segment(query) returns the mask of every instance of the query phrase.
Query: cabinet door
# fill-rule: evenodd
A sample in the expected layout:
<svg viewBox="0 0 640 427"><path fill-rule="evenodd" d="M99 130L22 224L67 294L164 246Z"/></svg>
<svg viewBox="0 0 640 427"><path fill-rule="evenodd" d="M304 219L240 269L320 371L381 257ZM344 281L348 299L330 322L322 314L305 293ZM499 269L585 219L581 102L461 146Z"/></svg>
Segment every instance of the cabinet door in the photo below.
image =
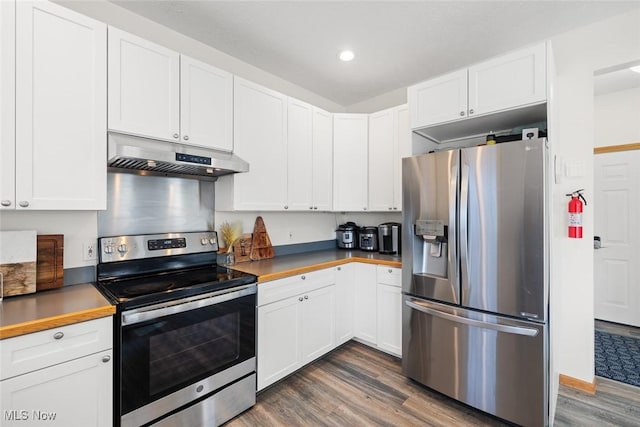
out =
<svg viewBox="0 0 640 427"><path fill-rule="evenodd" d="M312 193L312 166L313 162L312 137L313 106L292 98L288 98L287 122L287 173L288 181L287 188L288 210L303 210L307 211L313 208Z"/></svg>
<svg viewBox="0 0 640 427"><path fill-rule="evenodd" d="M313 194L312 200L314 210L330 211L332 208L332 201L333 190L332 186L333 176L333 118L331 113L314 107L313 112L313 164L312 168L313 178L312 190Z"/></svg>
<svg viewBox="0 0 640 427"><path fill-rule="evenodd" d="M545 43L517 51L482 63L469 68L469 114L473 116L512 108L524 105L543 102L546 98L546 52Z"/></svg>
<svg viewBox="0 0 640 427"><path fill-rule="evenodd" d="M429 80L408 88L408 102L411 107L411 128L415 129L439 123L456 120L467 116L467 70L464 69Z"/></svg>
<svg viewBox="0 0 640 427"><path fill-rule="evenodd" d="M395 146L396 128L397 127L395 109L391 108L369 115L369 182L368 186L369 194L369 210L374 211L389 211L393 210L395 180L394 179L395 160L397 157L394 150Z"/></svg>
<svg viewBox="0 0 640 427"><path fill-rule="evenodd" d="M181 143L229 151L233 151L233 78L232 74L183 55L180 58L180 121Z"/></svg>
<svg viewBox="0 0 640 427"><path fill-rule="evenodd" d="M336 311L335 309L336 346L345 343L354 337L354 315L355 293L355 277L354 273L355 265L350 263L336 267Z"/></svg>
<svg viewBox="0 0 640 427"><path fill-rule="evenodd" d="M376 280L376 265L370 264L355 263L355 291L354 322L354 336L365 341L375 346L377 342L377 303Z"/></svg>
<svg viewBox="0 0 640 427"><path fill-rule="evenodd" d="M263 306L258 308L258 349L257 368L258 382L257 386L259 390L271 384L300 368L301 331L300 318L300 311L303 305L298 299L300 297L296 296Z"/></svg>
<svg viewBox="0 0 640 427"><path fill-rule="evenodd" d="M333 152L334 166L333 183L334 211L364 211L368 210L368 114L334 114L334 148Z"/></svg>
<svg viewBox="0 0 640 427"><path fill-rule="evenodd" d="M396 137L394 151L394 170L393 174L394 188L394 195L393 210L398 211L402 210L402 158L412 156L411 139L411 134L408 105L405 104L396 108L397 118Z"/></svg>
<svg viewBox="0 0 640 427"><path fill-rule="evenodd" d="M180 136L179 109L179 54L173 51L113 27L109 27L108 66L109 130L178 142Z"/></svg>
<svg viewBox="0 0 640 427"><path fill-rule="evenodd" d="M334 348L335 342L335 285L333 285L310 292L303 295L302 309L300 313L301 317L302 330L301 341L301 363L303 365L316 359Z"/></svg>
<svg viewBox="0 0 640 427"><path fill-rule="evenodd" d="M15 1L1 1L0 6L0 209L15 209Z"/></svg>
<svg viewBox="0 0 640 427"><path fill-rule="evenodd" d="M402 327L401 323L402 319L402 300L401 287L378 283L377 288L377 344L379 348L398 356L401 356L402 348Z"/></svg>
<svg viewBox="0 0 640 427"><path fill-rule="evenodd" d="M286 208L287 189L287 98L279 93L236 77L234 81L234 152L250 163L250 169L248 173L235 174L233 191L234 209L243 210L282 210Z"/></svg>
<svg viewBox="0 0 640 427"><path fill-rule="evenodd" d="M87 426L110 427L112 423L113 378L112 351L108 350L19 376L0 382L2 397L2 418L4 427L32 425L42 425L66 427L72 426L83 427Z"/></svg>
<svg viewBox="0 0 640 427"><path fill-rule="evenodd" d="M45 209L106 209L106 204L106 25L55 4L47 2L17 2L16 33L16 194L18 208Z"/></svg>

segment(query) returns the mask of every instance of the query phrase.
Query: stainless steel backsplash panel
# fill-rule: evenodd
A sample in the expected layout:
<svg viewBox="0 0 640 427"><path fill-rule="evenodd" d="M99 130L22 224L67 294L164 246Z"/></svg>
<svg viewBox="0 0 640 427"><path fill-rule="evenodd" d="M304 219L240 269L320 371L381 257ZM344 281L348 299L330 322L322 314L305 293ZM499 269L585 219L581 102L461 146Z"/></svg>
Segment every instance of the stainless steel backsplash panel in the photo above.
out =
<svg viewBox="0 0 640 427"><path fill-rule="evenodd" d="M98 233L99 237L116 235L147 234L170 232L186 232L214 230L215 191L214 182L172 177L142 176L126 173L108 173L107 210L98 212Z"/></svg>

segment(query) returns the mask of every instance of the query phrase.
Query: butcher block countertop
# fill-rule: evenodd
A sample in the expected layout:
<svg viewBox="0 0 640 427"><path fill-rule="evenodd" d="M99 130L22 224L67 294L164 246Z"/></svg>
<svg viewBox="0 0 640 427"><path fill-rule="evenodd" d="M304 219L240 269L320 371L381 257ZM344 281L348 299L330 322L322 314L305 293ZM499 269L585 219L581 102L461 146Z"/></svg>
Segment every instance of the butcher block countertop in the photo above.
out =
<svg viewBox="0 0 640 427"><path fill-rule="evenodd" d="M113 315L115 311L115 306L105 299L99 291L91 284L79 284L31 294L5 298L0 303L0 339L8 338L61 326Z"/></svg>
<svg viewBox="0 0 640 427"><path fill-rule="evenodd" d="M228 267L258 276L258 283L265 282L322 269L340 265L351 262L361 262L401 268L401 257L381 254L377 252L370 252L358 250L346 250L336 249L304 253L292 255L278 256L268 259L239 263Z"/></svg>

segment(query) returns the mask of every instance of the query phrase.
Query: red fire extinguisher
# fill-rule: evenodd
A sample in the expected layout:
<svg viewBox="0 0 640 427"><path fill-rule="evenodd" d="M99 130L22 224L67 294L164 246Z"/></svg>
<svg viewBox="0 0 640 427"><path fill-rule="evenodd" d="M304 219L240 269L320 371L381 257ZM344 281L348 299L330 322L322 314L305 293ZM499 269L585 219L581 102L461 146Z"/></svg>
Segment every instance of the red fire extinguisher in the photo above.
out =
<svg viewBox="0 0 640 427"><path fill-rule="evenodd" d="M586 200L582 194L583 189L581 189L565 195L571 198L568 204L568 238L583 238L583 232L582 221L583 219L583 205L586 206L587 204Z"/></svg>

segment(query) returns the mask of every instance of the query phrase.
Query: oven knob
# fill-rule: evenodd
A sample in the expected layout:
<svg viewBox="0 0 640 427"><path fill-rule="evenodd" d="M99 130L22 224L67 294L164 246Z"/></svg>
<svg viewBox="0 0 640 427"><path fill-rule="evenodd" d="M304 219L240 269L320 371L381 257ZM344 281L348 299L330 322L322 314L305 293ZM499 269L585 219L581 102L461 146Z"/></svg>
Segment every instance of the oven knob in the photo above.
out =
<svg viewBox="0 0 640 427"><path fill-rule="evenodd" d="M204 238L201 238L201 245L203 245L203 246L208 244L208 239Z"/></svg>
<svg viewBox="0 0 640 427"><path fill-rule="evenodd" d="M113 253L113 246L111 245L107 245L106 247L105 245L104 251L106 254L110 254Z"/></svg>
<svg viewBox="0 0 640 427"><path fill-rule="evenodd" d="M126 244L120 244L118 247L118 252L121 254L125 254L128 250L128 248Z"/></svg>
<svg viewBox="0 0 640 427"><path fill-rule="evenodd" d="M216 243L216 239L212 238L210 238L209 241L210 244L213 245Z"/></svg>

